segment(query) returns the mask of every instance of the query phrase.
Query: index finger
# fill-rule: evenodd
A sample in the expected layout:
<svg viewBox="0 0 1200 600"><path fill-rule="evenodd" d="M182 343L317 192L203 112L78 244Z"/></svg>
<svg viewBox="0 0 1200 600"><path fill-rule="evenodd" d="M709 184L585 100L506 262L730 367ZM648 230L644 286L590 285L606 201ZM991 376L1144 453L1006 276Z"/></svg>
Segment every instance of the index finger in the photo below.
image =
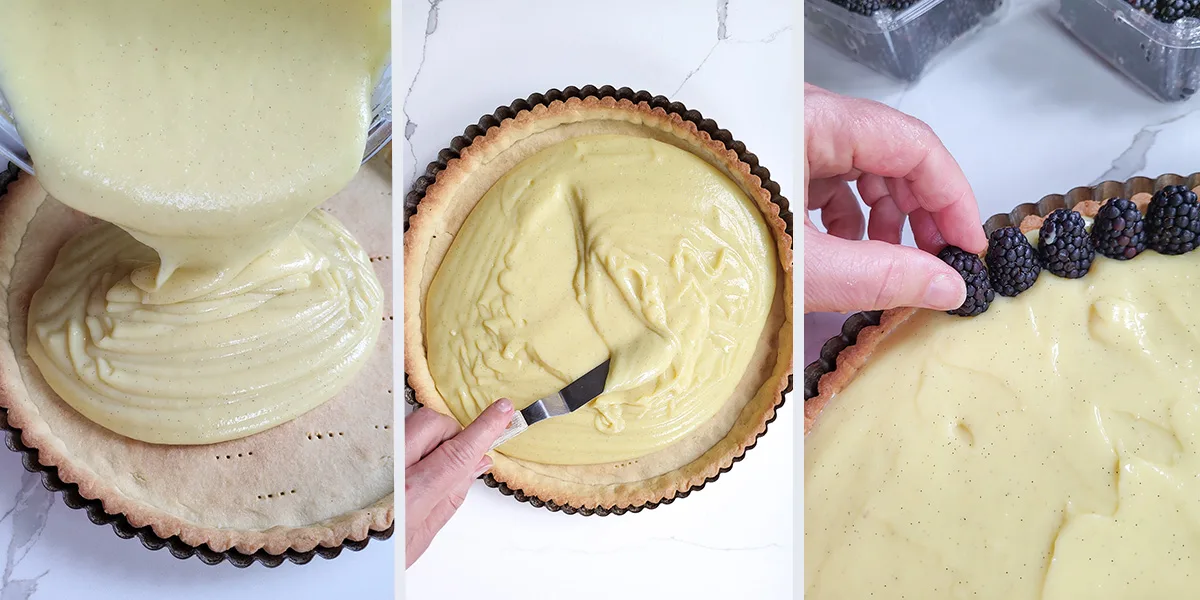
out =
<svg viewBox="0 0 1200 600"><path fill-rule="evenodd" d="M982 229L976 199L962 170L930 127L920 120L873 101L839 96L806 83L804 103L805 108L806 174L811 180L840 176L857 171L906 181L916 206L900 206L906 213L921 208L930 213L946 241L973 252L986 249L987 241Z"/></svg>

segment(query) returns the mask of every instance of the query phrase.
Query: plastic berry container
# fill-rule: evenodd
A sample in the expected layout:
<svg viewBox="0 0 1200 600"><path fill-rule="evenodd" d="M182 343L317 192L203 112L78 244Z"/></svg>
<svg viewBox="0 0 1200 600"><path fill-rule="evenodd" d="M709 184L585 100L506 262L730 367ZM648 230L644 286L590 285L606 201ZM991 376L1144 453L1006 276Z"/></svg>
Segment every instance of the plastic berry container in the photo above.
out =
<svg viewBox="0 0 1200 600"><path fill-rule="evenodd" d="M859 14L829 0L804 0L806 33L823 41L854 60L879 72L907 82L918 81L933 60L954 43L995 20L1005 4L1004 0L918 0L910 6L899 11L884 9L870 16Z"/></svg>
<svg viewBox="0 0 1200 600"><path fill-rule="evenodd" d="M1182 101L1191 97L1200 87L1200 20L1182 19L1173 23L1165 23L1121 0L1060 0L1057 15L1061 24L1086 46L1157 99L1166 102Z"/></svg>

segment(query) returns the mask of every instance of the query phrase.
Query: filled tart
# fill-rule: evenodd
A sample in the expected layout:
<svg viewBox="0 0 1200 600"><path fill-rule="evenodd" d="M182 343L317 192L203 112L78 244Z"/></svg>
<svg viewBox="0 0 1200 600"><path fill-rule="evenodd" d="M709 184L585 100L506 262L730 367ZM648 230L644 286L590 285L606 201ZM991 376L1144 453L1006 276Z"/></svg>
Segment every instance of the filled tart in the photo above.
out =
<svg viewBox="0 0 1200 600"><path fill-rule="evenodd" d="M103 224L62 204L47 194L34 177L21 173L0 200L0 317L5 335L0 351L0 407L7 410L8 425L20 431L22 444L37 450L39 464L55 468L62 482L76 484L82 497L100 501L107 514L124 516L134 528L149 527L161 538L177 537L185 544L221 552L232 549L249 555L261 550L274 555L365 540L370 532L383 532L393 525L393 412L391 329L383 326L365 363L346 387L320 406L281 425L231 441L212 444L167 445L144 442L114 432L72 408L49 385L27 351L28 313L32 295L41 288L63 246L80 232ZM319 210L352 231L384 290L390 290L390 221L384 217L390 212L390 166L376 158Z"/></svg>
<svg viewBox="0 0 1200 600"><path fill-rule="evenodd" d="M1196 193L1176 177L1155 187L1147 178L1101 187L1128 196L1112 198L1097 189L1073 193L1074 208L1026 216L1016 225L993 231L986 259L945 254L964 273L970 290L989 289L954 314L912 309L889 310L838 354L836 368L821 378L816 395L805 406L805 585L808 598L918 597L923 598L1156 598L1192 596L1200 527L1196 483L1200 468L1200 376L1195 307L1200 300L1200 264L1195 249L1200 228Z"/></svg>
<svg viewBox="0 0 1200 600"><path fill-rule="evenodd" d="M534 104L477 137L429 185L405 235L405 367L418 402L467 423L498 398L508 397L520 408L559 389L609 357L613 362L603 395L574 413L539 423L494 451L493 479L542 502L584 509L628 509L669 500L700 485L741 456L770 422L791 374L791 239L768 190L737 153L676 113L624 98L585 96Z"/></svg>

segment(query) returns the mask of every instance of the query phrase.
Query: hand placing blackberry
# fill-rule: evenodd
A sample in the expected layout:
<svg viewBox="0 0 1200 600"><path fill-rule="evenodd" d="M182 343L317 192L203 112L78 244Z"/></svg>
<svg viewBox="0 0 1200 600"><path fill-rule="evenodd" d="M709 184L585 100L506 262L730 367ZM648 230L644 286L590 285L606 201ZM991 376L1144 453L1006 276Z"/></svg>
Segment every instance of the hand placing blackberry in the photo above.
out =
<svg viewBox="0 0 1200 600"><path fill-rule="evenodd" d="M977 297L978 289L969 292L962 275L933 254L949 244L975 254L988 248L974 194L956 161L928 126L883 104L840 96L806 83L804 89L805 166L804 305L805 313L869 311L911 307L942 311L963 309L965 296ZM908 213L913 214L913 220L928 219L927 226L910 229L917 248L901 245ZM913 191L894 204L889 188L894 178ZM896 165L922 166L907 173L896 172ZM862 204L847 181L856 179ZM980 300L991 301L989 285ZM861 204L872 209L864 215Z"/></svg>
<svg viewBox="0 0 1200 600"><path fill-rule="evenodd" d="M966 297L963 304L959 308L949 311L949 314L968 317L976 316L985 312L994 298L994 291L990 283L987 271L978 256L955 246L948 246L938 253L938 257L956 270L963 278L966 285Z"/></svg>

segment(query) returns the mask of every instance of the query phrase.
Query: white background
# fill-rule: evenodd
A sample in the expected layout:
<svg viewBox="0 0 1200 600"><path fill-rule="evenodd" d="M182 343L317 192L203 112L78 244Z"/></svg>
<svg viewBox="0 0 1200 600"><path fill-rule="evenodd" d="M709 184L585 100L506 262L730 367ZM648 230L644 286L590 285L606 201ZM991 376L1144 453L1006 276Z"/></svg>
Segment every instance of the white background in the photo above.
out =
<svg viewBox="0 0 1200 600"><path fill-rule="evenodd" d="M438 3L404 0L403 68L397 82L397 97L406 96L405 112L396 115L397 131L404 130L411 143L404 153L405 164L397 182L405 190L443 146L484 114L534 92L590 84L643 89L681 102L718 122L757 155L784 190L792 189L792 118L797 106L792 86L792 6L788 0L566 2L558 0L512 2L449 0ZM684 500L643 513L599 518L553 513L515 501L477 483L460 511L406 575L408 598L553 598L792 598L793 478L793 431L801 406L790 400L761 441L733 470Z"/></svg>

